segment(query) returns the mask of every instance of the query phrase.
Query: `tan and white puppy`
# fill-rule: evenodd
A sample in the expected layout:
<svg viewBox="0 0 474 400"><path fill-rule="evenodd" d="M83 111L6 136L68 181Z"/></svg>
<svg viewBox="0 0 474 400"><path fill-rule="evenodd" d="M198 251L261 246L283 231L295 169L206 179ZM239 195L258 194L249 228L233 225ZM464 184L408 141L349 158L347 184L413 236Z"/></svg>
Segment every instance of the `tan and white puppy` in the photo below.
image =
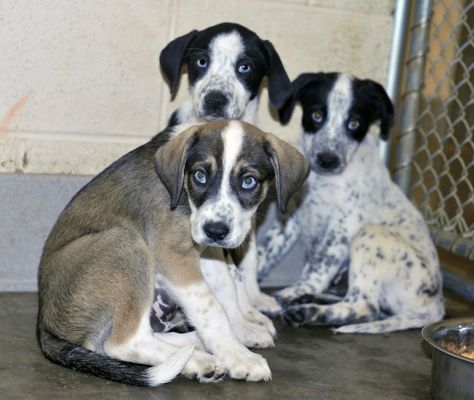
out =
<svg viewBox="0 0 474 400"><path fill-rule="evenodd" d="M112 164L75 195L60 216L46 242L39 269L39 309L37 333L41 348L46 357L55 363L83 372L124 383L146 386L155 386L170 380L180 373L203 382L220 380L226 374L233 378L257 381L271 379L271 373L266 361L259 355L251 352L239 341L220 302L216 298L201 274L200 255L206 247L236 248L244 242L250 230L252 217L266 193L268 182L275 177L279 204L285 207L291 196L306 178L309 168L305 159L296 149L275 137L243 122L217 121L193 127L176 136L172 130L166 130ZM158 274L197 332L181 335L170 333L153 334L149 318L154 297L154 284ZM208 352L194 349L194 345L202 342Z"/></svg>

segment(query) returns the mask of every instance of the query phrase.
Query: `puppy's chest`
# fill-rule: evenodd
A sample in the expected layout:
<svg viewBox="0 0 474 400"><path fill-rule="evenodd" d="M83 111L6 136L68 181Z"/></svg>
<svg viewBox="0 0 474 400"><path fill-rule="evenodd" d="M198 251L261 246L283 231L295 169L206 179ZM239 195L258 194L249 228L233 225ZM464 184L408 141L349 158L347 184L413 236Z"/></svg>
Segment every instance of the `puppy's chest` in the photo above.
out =
<svg viewBox="0 0 474 400"><path fill-rule="evenodd" d="M301 220L303 231L310 236L320 236L335 231L350 237L354 236L363 225L374 222L381 206L380 197L375 194L369 183L360 177L328 176L321 177L312 173L308 182L309 186L301 208Z"/></svg>

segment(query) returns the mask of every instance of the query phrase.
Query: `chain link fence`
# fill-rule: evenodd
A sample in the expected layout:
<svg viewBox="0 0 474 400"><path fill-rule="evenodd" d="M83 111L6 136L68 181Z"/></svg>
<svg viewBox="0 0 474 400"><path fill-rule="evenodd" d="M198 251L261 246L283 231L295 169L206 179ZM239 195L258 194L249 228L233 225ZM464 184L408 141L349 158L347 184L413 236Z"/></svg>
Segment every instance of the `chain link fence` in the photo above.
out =
<svg viewBox="0 0 474 400"><path fill-rule="evenodd" d="M392 172L395 180L418 207L425 217L437 245L469 260L474 260L474 65L474 0L416 0L409 24L407 48L405 57L403 87L401 98L401 116L396 136L392 145L394 156Z"/></svg>

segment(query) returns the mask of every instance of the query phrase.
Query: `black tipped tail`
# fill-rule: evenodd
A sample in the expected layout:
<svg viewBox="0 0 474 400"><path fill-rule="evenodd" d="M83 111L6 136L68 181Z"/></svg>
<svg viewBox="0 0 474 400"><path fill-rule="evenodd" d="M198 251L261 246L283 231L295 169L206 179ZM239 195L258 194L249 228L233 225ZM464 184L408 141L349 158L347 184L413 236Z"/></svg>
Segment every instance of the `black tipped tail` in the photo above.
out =
<svg viewBox="0 0 474 400"><path fill-rule="evenodd" d="M38 338L40 346L46 358L55 363L74 370L80 372L111 380L116 382L138 386L156 386L168 382L181 372L184 366L191 356L193 351L193 347L186 347L178 351L169 359L157 366L152 367L118 360L89 350L66 341L46 331L38 329Z"/></svg>

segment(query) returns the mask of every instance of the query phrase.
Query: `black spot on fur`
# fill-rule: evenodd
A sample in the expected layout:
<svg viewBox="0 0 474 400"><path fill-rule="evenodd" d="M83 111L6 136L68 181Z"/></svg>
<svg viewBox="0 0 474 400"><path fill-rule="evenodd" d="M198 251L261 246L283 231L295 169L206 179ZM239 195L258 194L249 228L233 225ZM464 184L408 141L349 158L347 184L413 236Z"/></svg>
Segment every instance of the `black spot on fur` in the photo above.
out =
<svg viewBox="0 0 474 400"><path fill-rule="evenodd" d="M376 257L380 259L380 260L384 260L385 258L384 254L383 254L381 249L379 246L376 251Z"/></svg>

